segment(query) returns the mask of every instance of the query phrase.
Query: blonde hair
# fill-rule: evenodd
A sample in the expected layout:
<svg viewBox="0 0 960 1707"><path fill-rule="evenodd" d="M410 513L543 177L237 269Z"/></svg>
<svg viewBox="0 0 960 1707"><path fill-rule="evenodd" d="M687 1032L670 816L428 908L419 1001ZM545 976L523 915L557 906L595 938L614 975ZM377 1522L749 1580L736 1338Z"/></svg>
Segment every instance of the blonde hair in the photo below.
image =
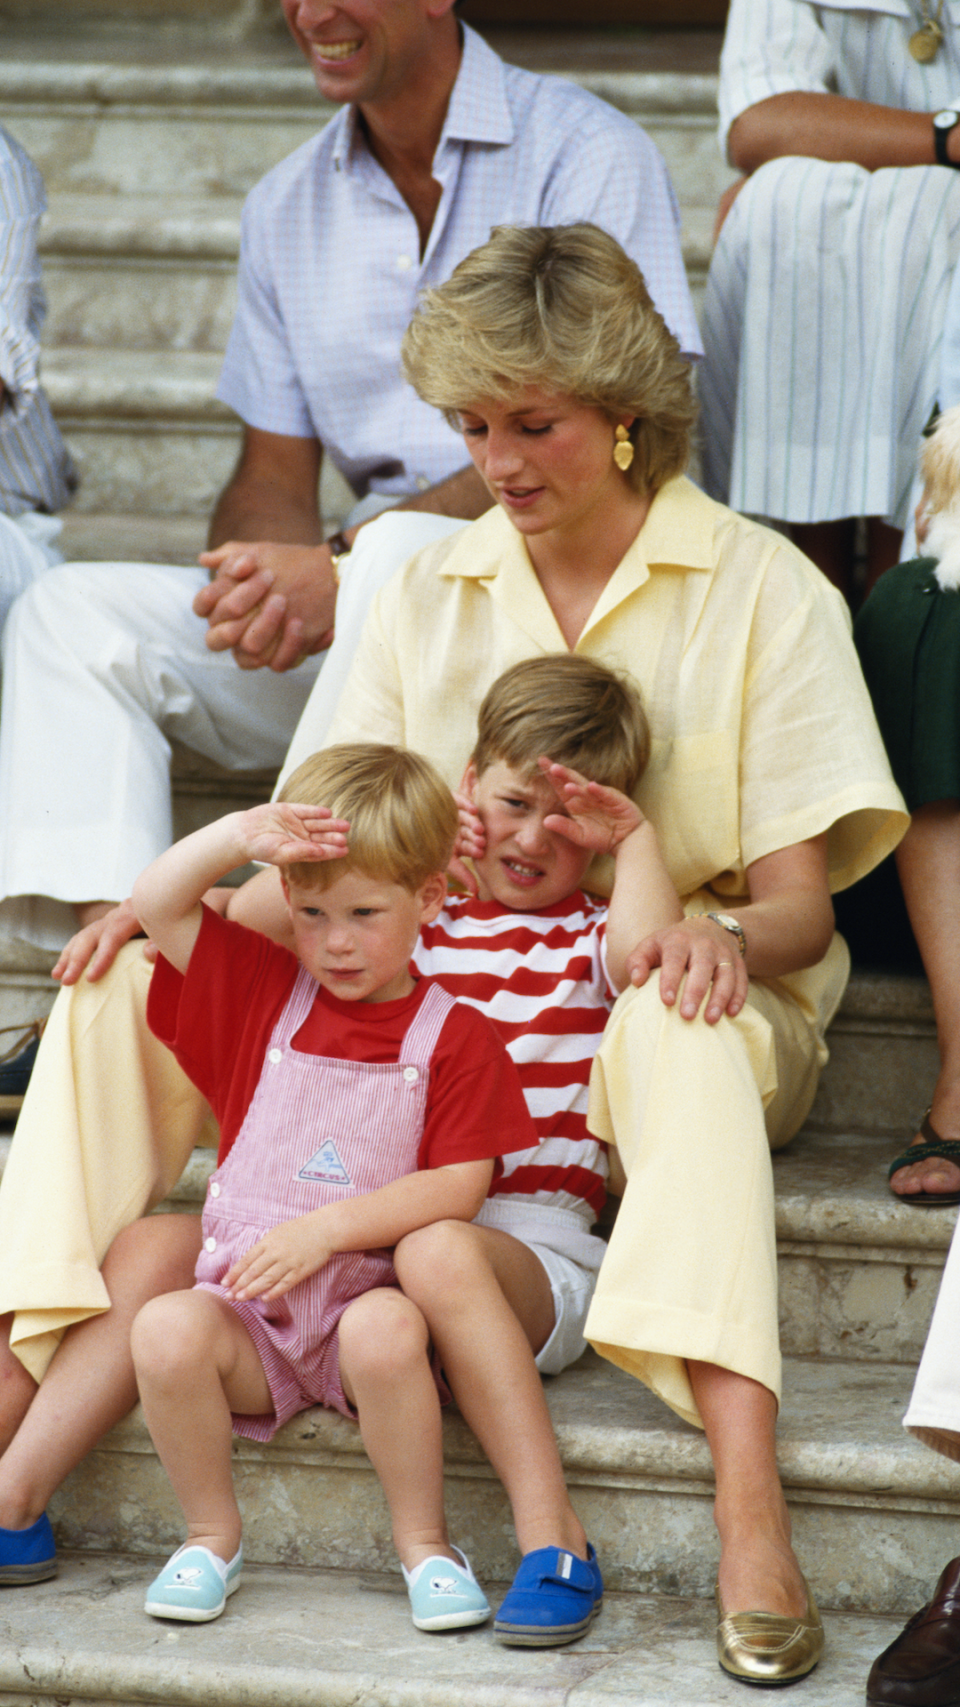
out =
<svg viewBox="0 0 960 1707"><path fill-rule="evenodd" d="M344 858L320 862L297 862L282 869L287 882L299 887L325 890L348 870L358 870L376 880L396 883L415 894L430 876L447 869L458 829L458 812L450 790L428 760L406 749L385 744L345 742L312 755L293 772L279 792L278 800L328 806L335 817L349 820L348 851Z"/></svg>
<svg viewBox="0 0 960 1707"><path fill-rule="evenodd" d="M650 742L649 727L637 688L630 679L589 658L568 654L550 654L522 661L502 674L488 690L478 713L478 739L471 758L479 776L494 762L502 761L527 777L535 772L541 754L578 771L589 779L632 795L648 762Z"/></svg>
<svg viewBox="0 0 960 1707"><path fill-rule="evenodd" d="M689 365L650 297L641 273L616 240L594 225L586 223L555 227L495 227L490 239L463 260L444 284L425 292L400 347L404 374L424 400L442 410L452 426L459 430L458 411L487 398L505 401L520 388L536 385L598 408L610 417L635 416L630 432L636 455L626 478L640 491L652 493L686 467L696 412Z"/></svg>

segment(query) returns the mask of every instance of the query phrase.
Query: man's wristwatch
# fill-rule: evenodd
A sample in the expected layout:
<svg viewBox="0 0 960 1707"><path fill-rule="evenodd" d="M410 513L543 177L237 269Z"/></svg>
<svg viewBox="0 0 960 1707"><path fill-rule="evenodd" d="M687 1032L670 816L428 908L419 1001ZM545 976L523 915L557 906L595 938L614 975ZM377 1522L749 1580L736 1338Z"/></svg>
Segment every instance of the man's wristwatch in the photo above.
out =
<svg viewBox="0 0 960 1707"><path fill-rule="evenodd" d="M736 937L742 959L746 957L747 951L747 944L745 932L739 922L732 916L725 913L709 912L706 916Z"/></svg>
<svg viewBox="0 0 960 1707"><path fill-rule="evenodd" d="M950 159L947 151L948 139L951 133L960 121L960 106L944 108L933 115L934 150L936 159L939 164L960 170L960 162Z"/></svg>

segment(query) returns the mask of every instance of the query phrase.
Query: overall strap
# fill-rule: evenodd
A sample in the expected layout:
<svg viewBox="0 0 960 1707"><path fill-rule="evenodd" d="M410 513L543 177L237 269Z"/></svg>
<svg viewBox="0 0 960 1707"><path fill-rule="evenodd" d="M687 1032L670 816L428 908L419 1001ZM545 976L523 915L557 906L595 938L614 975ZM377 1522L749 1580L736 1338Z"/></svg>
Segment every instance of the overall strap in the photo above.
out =
<svg viewBox="0 0 960 1707"><path fill-rule="evenodd" d="M444 1023L455 1003L454 998L436 982L429 980L426 993L419 1005L400 1046L399 1062L427 1070Z"/></svg>

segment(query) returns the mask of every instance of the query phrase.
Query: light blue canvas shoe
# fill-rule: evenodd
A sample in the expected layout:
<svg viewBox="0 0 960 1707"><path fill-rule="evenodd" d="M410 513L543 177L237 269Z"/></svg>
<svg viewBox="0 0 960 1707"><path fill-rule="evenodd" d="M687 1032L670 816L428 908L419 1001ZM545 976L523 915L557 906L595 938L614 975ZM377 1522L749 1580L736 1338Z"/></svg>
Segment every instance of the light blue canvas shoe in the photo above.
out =
<svg viewBox="0 0 960 1707"><path fill-rule="evenodd" d="M474 1576L466 1556L455 1547L460 1564L441 1556L431 1556L409 1573L401 1566L408 1590L415 1627L425 1631L437 1631L474 1626L483 1622L490 1616L490 1607Z"/></svg>
<svg viewBox="0 0 960 1707"><path fill-rule="evenodd" d="M152 1616L190 1622L209 1622L222 1614L227 1599L240 1585L242 1566L242 1546L229 1563L225 1563L204 1546L187 1544L176 1551L147 1590L144 1610Z"/></svg>

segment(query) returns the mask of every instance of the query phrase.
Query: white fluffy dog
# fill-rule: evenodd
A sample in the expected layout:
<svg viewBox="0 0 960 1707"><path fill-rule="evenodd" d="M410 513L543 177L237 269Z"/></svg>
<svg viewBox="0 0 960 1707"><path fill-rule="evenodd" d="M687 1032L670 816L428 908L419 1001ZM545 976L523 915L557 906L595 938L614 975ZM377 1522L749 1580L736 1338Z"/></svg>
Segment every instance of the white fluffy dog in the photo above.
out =
<svg viewBox="0 0 960 1707"><path fill-rule="evenodd" d="M924 555L937 558L936 577L941 587L947 590L960 590L960 404L942 414L932 435L925 441L920 458L920 469L925 483L923 496L917 510L917 539Z"/></svg>

